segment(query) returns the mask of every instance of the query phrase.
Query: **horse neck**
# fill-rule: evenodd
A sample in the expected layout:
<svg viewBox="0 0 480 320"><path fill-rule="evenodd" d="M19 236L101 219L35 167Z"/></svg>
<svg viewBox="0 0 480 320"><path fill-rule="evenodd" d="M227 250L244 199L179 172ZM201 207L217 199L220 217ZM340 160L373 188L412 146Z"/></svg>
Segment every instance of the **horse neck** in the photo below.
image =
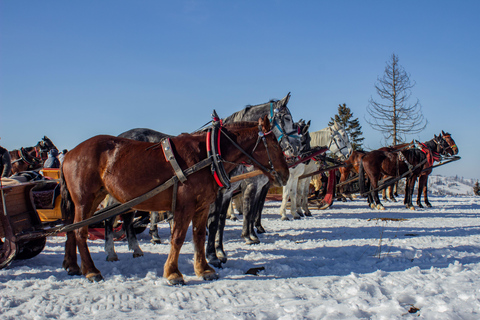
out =
<svg viewBox="0 0 480 320"><path fill-rule="evenodd" d="M223 123L230 123L244 121L258 121L259 118L262 118L270 113L270 103L260 105L250 106L244 109L234 113L224 119Z"/></svg>
<svg viewBox="0 0 480 320"><path fill-rule="evenodd" d="M431 140L424 142L424 144L428 149L429 147L430 151L434 152L438 152L437 149L437 143L433 140L435 139L431 139Z"/></svg>
<svg viewBox="0 0 480 320"><path fill-rule="evenodd" d="M222 158L228 162L224 163L225 171L229 173L239 164L245 162L250 162L248 157L240 150L236 147L221 133L220 145ZM254 128L245 128L238 130L229 130L225 133L242 148L245 152L251 156L256 159L256 157L252 154L257 143L258 139L258 128L252 127ZM263 143L259 141L257 148L264 148Z"/></svg>

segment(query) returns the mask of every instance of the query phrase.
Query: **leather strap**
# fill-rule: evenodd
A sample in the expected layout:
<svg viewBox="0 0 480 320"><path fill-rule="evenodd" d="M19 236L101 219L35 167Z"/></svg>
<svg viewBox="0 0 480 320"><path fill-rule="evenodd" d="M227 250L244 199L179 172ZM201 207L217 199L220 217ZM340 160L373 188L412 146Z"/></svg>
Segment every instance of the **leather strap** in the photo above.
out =
<svg viewBox="0 0 480 320"><path fill-rule="evenodd" d="M166 160L170 162L171 165L174 170L176 175L181 182L184 183L187 179L177 162L174 155L171 147L170 140L169 138L166 138L161 141L162 149L164 153Z"/></svg>

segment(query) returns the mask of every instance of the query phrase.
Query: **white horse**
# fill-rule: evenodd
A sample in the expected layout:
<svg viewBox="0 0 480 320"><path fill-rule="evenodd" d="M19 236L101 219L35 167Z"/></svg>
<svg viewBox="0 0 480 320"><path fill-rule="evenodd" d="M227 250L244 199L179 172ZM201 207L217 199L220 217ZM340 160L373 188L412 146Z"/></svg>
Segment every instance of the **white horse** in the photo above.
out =
<svg viewBox="0 0 480 320"><path fill-rule="evenodd" d="M288 182L283 188L282 203L280 208L281 220L288 220L286 213L286 205L289 199L291 203L291 213L294 219L300 219L303 215L311 216L308 206L308 191L311 178L297 179L302 175L314 172L318 169L318 165L312 159L307 163L301 163L290 169L290 176ZM348 159L353 150L347 134L343 126L335 121L333 125L319 131L308 133L310 137L310 147L327 147L331 153L336 155L341 159Z"/></svg>

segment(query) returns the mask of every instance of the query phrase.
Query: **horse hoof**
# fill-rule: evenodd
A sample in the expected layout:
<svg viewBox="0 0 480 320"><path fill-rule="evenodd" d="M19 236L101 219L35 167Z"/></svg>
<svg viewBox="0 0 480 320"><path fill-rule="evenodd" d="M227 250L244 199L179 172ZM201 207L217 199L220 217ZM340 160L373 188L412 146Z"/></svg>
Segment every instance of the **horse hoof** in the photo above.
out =
<svg viewBox="0 0 480 320"><path fill-rule="evenodd" d="M219 276L216 272L209 271L211 272L207 272L202 275L202 279L207 281L211 281L216 280L220 277Z"/></svg>
<svg viewBox="0 0 480 320"><path fill-rule="evenodd" d="M143 252L141 253L133 253L133 258L143 257L142 256L144 255Z"/></svg>
<svg viewBox="0 0 480 320"><path fill-rule="evenodd" d="M312 217L312 216L311 212L307 212L306 211L305 216Z"/></svg>
<svg viewBox="0 0 480 320"><path fill-rule="evenodd" d="M106 261L111 262L119 261L118 256L116 255L114 256L107 256Z"/></svg>
<svg viewBox="0 0 480 320"><path fill-rule="evenodd" d="M282 216L281 219L281 221L289 221L289 218L287 217Z"/></svg>
<svg viewBox="0 0 480 320"><path fill-rule="evenodd" d="M71 269L67 270L68 275L71 276L81 276L82 274L80 270L81 269L75 270L76 269L70 270Z"/></svg>
<svg viewBox="0 0 480 320"><path fill-rule="evenodd" d="M293 216L293 219L296 220L300 220L301 218L301 216L299 215L295 216Z"/></svg>
<svg viewBox="0 0 480 320"><path fill-rule="evenodd" d="M369 203L370 208L375 209L375 204L371 203L370 205Z"/></svg>
<svg viewBox="0 0 480 320"><path fill-rule="evenodd" d="M216 268L221 269L222 267L222 263L216 256L215 258L209 259L208 258L208 263L212 266Z"/></svg>
<svg viewBox="0 0 480 320"><path fill-rule="evenodd" d="M156 239L153 238L149 241L153 244L161 244L161 240L160 238Z"/></svg>
<svg viewBox="0 0 480 320"><path fill-rule="evenodd" d="M86 278L91 282L99 282L103 280L104 280L102 275L100 274L88 274L87 276L86 274Z"/></svg>
<svg viewBox="0 0 480 320"><path fill-rule="evenodd" d="M297 210L297 215L301 217L304 217L304 214L302 212L298 212Z"/></svg>
<svg viewBox="0 0 480 320"><path fill-rule="evenodd" d="M379 204L376 206L377 211L378 210L385 210L385 207L383 205Z"/></svg>
<svg viewBox="0 0 480 320"><path fill-rule="evenodd" d="M260 226L256 226L257 232L257 233L261 234L266 233L266 230L262 227L264 226L258 225Z"/></svg>
<svg viewBox="0 0 480 320"><path fill-rule="evenodd" d="M169 285L176 286L181 286L185 285L185 282L183 278L176 278L174 279L168 279L167 281Z"/></svg>
<svg viewBox="0 0 480 320"><path fill-rule="evenodd" d="M429 203L427 203L426 206L430 208L433 206Z"/></svg>
<svg viewBox="0 0 480 320"><path fill-rule="evenodd" d="M253 240L249 238L245 237L244 239L247 245L259 244L260 242L260 240L256 239L258 240Z"/></svg>

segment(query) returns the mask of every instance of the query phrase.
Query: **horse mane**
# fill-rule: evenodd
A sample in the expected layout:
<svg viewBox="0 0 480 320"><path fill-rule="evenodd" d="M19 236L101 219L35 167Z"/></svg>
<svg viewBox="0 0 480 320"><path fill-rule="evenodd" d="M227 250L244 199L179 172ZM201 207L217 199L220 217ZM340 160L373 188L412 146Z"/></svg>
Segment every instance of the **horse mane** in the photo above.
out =
<svg viewBox="0 0 480 320"><path fill-rule="evenodd" d="M278 99L271 99L271 100L265 103L260 104L256 105L248 105L243 109L232 114L224 119L224 123L238 122L243 120L246 114L251 112L256 109L264 108L270 104L279 101Z"/></svg>

